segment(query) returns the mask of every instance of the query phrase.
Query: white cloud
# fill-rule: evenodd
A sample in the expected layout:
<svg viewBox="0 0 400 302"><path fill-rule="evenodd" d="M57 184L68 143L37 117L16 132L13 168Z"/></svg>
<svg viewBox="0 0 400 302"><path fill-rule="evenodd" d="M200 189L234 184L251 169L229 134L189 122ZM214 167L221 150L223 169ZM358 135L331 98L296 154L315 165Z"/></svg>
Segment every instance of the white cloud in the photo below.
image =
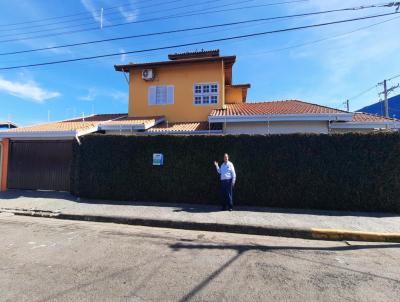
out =
<svg viewBox="0 0 400 302"><path fill-rule="evenodd" d="M126 54L124 54L125 50L125 49L122 48L119 50L121 54L120 59L122 63L125 62L126 58Z"/></svg>
<svg viewBox="0 0 400 302"><path fill-rule="evenodd" d="M124 17L127 22L132 22L136 20L137 20L138 14L138 9L132 10L132 8L125 9L121 7L119 9L120 14Z"/></svg>
<svg viewBox="0 0 400 302"><path fill-rule="evenodd" d="M88 93L86 95L78 97L79 100L86 101L93 101L96 97L98 94L96 90L97 89L91 88L88 91Z"/></svg>
<svg viewBox="0 0 400 302"><path fill-rule="evenodd" d="M113 90L113 89L108 90L96 88L89 88L86 94L77 98L80 100L85 101L95 101L98 97L105 98L110 98L116 101L120 101L125 102L128 100L128 95L126 92L122 92L117 90Z"/></svg>
<svg viewBox="0 0 400 302"><path fill-rule="evenodd" d="M91 0L81 0L81 4L84 6L87 11L91 13L94 20L100 23L101 21L101 7L106 8L112 6L114 8L113 1L105 1L105 0L95 3ZM120 15L128 22L132 22L138 19L139 10L135 8L136 4L134 0L132 0L127 4L122 5L117 8ZM109 24L109 20L108 22L103 14L103 24Z"/></svg>
<svg viewBox="0 0 400 302"><path fill-rule="evenodd" d="M35 82L33 80L25 81L27 82L10 81L0 77L0 91L4 92L22 99L25 99L39 103L43 103L47 100L61 96L60 92L50 91L45 89L41 87Z"/></svg>
<svg viewBox="0 0 400 302"><path fill-rule="evenodd" d="M127 102L128 98L128 94L126 92L116 91L111 91L109 95L115 100L125 102Z"/></svg>
<svg viewBox="0 0 400 302"><path fill-rule="evenodd" d="M299 32L294 35L288 35L287 46L317 41L321 43L312 43L288 51L288 60L299 66L310 65L309 69L298 70L299 76L310 78L304 83L316 83L312 85L305 84L297 93L298 98L307 99L328 105L339 105L349 98L387 77L397 73L400 66L399 54L400 44L396 38L400 19L383 22L399 16L395 15L361 21L333 25ZM334 21L378 14L394 12L395 8L378 8L355 11L333 13L293 20L291 25L296 26ZM335 0L328 1L308 0L307 5L309 11L320 11L374 4L375 0L351 0L347 1ZM376 90L372 92L354 100L350 100L351 109L358 109L370 103L375 102L378 98ZM289 13L299 13L304 11L293 5Z"/></svg>
<svg viewBox="0 0 400 302"><path fill-rule="evenodd" d="M81 0L82 5L86 8L85 9L89 11L92 15L95 21L100 22L101 22L101 13L100 9L95 6L92 0Z"/></svg>

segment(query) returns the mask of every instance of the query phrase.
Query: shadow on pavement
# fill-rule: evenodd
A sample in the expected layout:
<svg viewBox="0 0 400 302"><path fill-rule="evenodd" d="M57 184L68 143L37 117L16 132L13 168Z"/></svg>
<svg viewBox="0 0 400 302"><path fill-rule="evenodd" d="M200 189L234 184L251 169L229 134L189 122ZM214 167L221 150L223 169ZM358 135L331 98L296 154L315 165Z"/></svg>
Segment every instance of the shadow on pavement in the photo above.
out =
<svg viewBox="0 0 400 302"><path fill-rule="evenodd" d="M196 249L219 250L229 250L229 249L237 251L241 253L249 251L260 251L264 252L276 250L284 250L307 251L337 251L335 252L344 251L375 249L400 248L400 243L393 244L389 244L384 243L380 244L360 244L329 247L317 247L295 246L273 246L251 245L224 245L202 244L188 244L178 243L170 246L170 248L174 250L187 249Z"/></svg>
<svg viewBox="0 0 400 302"><path fill-rule="evenodd" d="M400 280L395 279L373 273L361 271L338 265L315 260L293 255L292 253L283 253L286 251L321 251L342 252L356 250L399 248L400 244L376 244L354 245L327 247L316 247L294 246L276 246L254 245L233 245L191 244L186 244L178 243L169 246L175 251L178 251L182 249L197 250L232 250L236 252L236 255L230 259L206 278L181 299L178 301L182 302L190 300L198 293L210 283L228 267L234 263L238 258L248 252L252 251L269 252L295 259L332 267L339 269L344 270L363 275L367 275L400 284Z"/></svg>
<svg viewBox="0 0 400 302"><path fill-rule="evenodd" d="M34 190L11 190L11 189L5 192L0 192L0 199L10 199L27 198L58 199L66 200L71 201L76 201L76 197L67 192L42 191L38 190L32 191Z"/></svg>
<svg viewBox="0 0 400 302"><path fill-rule="evenodd" d="M78 198L67 192L43 191L19 190L9 190L6 192L0 192L0 199L15 199L23 197L27 198L60 199L71 201L84 204L120 205L158 207L175 208L173 212L204 213L221 212L219 201L213 204L201 204L179 203L160 202L150 201L137 201L103 200L96 199ZM382 218L399 217L400 213L370 212L342 211L320 210L303 209L283 208L258 207L246 206L236 206L235 210L240 212L269 213L297 215L334 216L348 216L361 217Z"/></svg>

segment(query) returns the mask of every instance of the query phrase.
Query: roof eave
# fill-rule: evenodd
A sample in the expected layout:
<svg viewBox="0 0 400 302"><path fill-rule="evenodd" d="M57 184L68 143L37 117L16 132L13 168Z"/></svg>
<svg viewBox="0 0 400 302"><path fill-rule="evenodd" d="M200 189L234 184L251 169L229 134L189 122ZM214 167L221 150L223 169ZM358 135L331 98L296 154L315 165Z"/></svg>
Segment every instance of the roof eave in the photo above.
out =
<svg viewBox="0 0 400 302"><path fill-rule="evenodd" d="M218 57L209 57L205 58L189 59L175 60L155 62L141 63L133 63L121 65L114 65L114 69L117 71L125 72L129 72L130 69L135 68L147 68L163 66L168 65L187 64L194 63L213 62L218 61L227 61L232 63L232 64L236 61L236 56L222 56Z"/></svg>
<svg viewBox="0 0 400 302"><path fill-rule="evenodd" d="M153 121L145 123L137 124L130 124L132 125L126 124L107 124L109 123L101 124L99 126L100 130L109 131L121 131L142 130L146 130L165 121L165 117L161 117L163 118L158 118Z"/></svg>
<svg viewBox="0 0 400 302"><path fill-rule="evenodd" d="M16 132L10 131L0 132L0 138L11 138L9 139L18 138L73 138L93 133L98 131L98 126L94 126L89 128L80 130L60 131L26 131Z"/></svg>
<svg viewBox="0 0 400 302"><path fill-rule="evenodd" d="M32 131L28 132L0 132L0 138L11 138L9 139L18 138L70 138L68 137L73 138L77 136L79 132L75 131Z"/></svg>
<svg viewBox="0 0 400 302"><path fill-rule="evenodd" d="M254 115L240 115L214 116L210 115L208 118L209 122L264 122L287 121L351 121L354 116L350 113L340 113L338 114L276 114Z"/></svg>
<svg viewBox="0 0 400 302"><path fill-rule="evenodd" d="M228 87L239 88L251 88L251 84L249 83L245 83L247 84L233 84L227 85Z"/></svg>

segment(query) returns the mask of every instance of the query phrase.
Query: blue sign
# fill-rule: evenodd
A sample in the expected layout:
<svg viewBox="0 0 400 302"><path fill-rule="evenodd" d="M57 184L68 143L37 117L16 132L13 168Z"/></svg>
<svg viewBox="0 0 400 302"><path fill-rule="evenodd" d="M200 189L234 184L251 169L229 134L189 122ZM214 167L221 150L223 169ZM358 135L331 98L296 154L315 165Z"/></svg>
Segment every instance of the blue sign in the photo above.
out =
<svg viewBox="0 0 400 302"><path fill-rule="evenodd" d="M153 166L162 166L163 164L163 154L159 153L154 153L153 156Z"/></svg>

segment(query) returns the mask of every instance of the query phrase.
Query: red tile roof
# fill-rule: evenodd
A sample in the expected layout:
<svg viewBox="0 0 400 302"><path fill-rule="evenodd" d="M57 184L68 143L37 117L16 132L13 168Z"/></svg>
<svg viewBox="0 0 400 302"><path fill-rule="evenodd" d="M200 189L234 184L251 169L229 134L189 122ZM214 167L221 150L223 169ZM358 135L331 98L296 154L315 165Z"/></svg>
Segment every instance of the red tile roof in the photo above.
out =
<svg viewBox="0 0 400 302"><path fill-rule="evenodd" d="M25 132L27 136L32 135L32 134L45 137L48 135L57 135L61 134L69 136L69 132L76 132L74 135L84 134L81 132L89 130L88 133L99 130L112 130L107 128L120 128L118 127L124 128L132 126L136 129L147 129L159 123L164 121L165 117L163 116L145 117L128 117L127 114L99 114L82 118L78 118L56 122L12 129L8 130L0 131L0 136L5 137L12 137L13 134L23 138Z"/></svg>
<svg viewBox="0 0 400 302"><path fill-rule="evenodd" d="M336 109L297 100L287 100L283 101L276 101L253 103L227 104L225 109L215 109L211 112L210 116L239 116L262 115L292 114L330 114L347 113L347 112Z"/></svg>
<svg viewBox="0 0 400 302"><path fill-rule="evenodd" d="M125 117L117 119L107 122L107 124L116 125L140 125L142 124L146 126L149 125L153 125L158 122L156 121L164 120L165 116L141 117L131 117L125 116Z"/></svg>
<svg viewBox="0 0 400 302"><path fill-rule="evenodd" d="M122 117L127 115L125 114L100 114L98 115L90 116L83 118L78 118L56 122L49 123L36 125L25 127L16 128L8 130L7 133L16 133L39 132L61 132L80 131L87 130L91 128L96 127L99 123L111 120L117 118Z"/></svg>
<svg viewBox="0 0 400 302"><path fill-rule="evenodd" d="M165 123L157 125L147 130L147 132L154 133L193 133L201 131L208 131L221 130L219 126L220 125L210 124L207 122L184 122L180 123Z"/></svg>
<svg viewBox="0 0 400 302"><path fill-rule="evenodd" d="M116 119L119 119L127 116L127 113L119 113L117 114L98 114L89 116L82 118L76 118L69 120L61 121L64 122L78 122L76 121L83 122L101 122L108 121Z"/></svg>
<svg viewBox="0 0 400 302"><path fill-rule="evenodd" d="M352 122L360 122L367 123L365 122L377 123L396 122L400 122L400 121L392 118L387 118L382 116L369 114L370 113L357 112L355 113L354 113Z"/></svg>

